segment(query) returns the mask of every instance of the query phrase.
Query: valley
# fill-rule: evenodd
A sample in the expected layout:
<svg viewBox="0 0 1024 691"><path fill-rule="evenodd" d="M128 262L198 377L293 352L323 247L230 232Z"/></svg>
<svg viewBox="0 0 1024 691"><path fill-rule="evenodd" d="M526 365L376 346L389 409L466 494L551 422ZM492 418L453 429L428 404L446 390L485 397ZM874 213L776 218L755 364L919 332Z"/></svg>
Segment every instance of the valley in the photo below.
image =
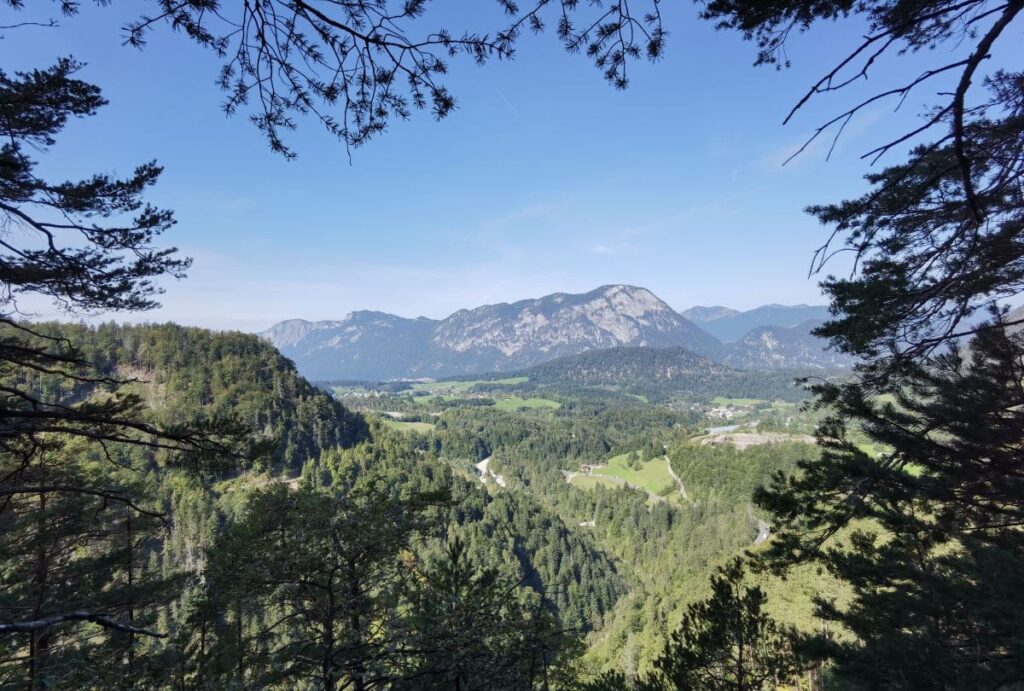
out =
<svg viewBox="0 0 1024 691"><path fill-rule="evenodd" d="M412 445L450 464L454 472L477 482L493 499L518 496L544 507L608 558L622 578L624 592L585 635L587 667L647 670L660 650L663 631L676 625L687 604L704 595L707 575L732 556L767 545L771 535L771 521L753 509L752 493L776 472L791 469L798 460L818 453L811 436L820 414L804 410L791 382L776 387L776 371L750 374L748 389L738 389L730 370L691 355L670 351L672 385L660 391L656 386L664 361L637 372L636 349L617 348L581 356L600 358L600 366L580 365L575 356L506 375L418 381L320 383L346 406L403 431ZM793 591L782 581L769 583L786 606L777 612L783 621L812 631L815 624L807 594L812 578ZM546 581L545 588L577 590L575 576L568 581ZM755 398L752 391L759 389L789 397ZM649 397L628 393L646 380ZM619 379L618 370L629 371L628 385ZM543 405L523 405L527 400L544 401Z"/></svg>
<svg viewBox="0 0 1024 691"><path fill-rule="evenodd" d="M232 619L251 637L298 635L264 630L259 615L232 612L232 569L218 577L213 565L251 530L244 521L291 515L293 501L338 491L335 501L384 488L401 496L436 495L435 528L415 538L415 560L440 568L453 544L503 589L542 611L549 625L571 633L571 640L551 649L552 660L568 654L592 673L625 669L647 674L664 648L667 632L679 626L688 607L708 595L709 577L737 556L772 549L775 518L754 503L757 490L821 454L813 435L824 414L806 405L810 393L792 380L800 370L737 370L681 348L615 347L562 357L508 373L480 373L441 379L310 382L267 341L244 334L220 334L174 326L89 328L49 324L34 327L41 333L66 339L102 365L99 376L127 376L126 389L147 403L153 423L177 425L218 421L227 434L254 435L234 462L194 473L143 447L123 461L147 475L156 497L163 496L175 529L147 543L150 577L208 573L210 586L190 586L181 597L200 598L213 617ZM757 573L750 578L772 596L768 611L783 625L811 634L822 625L811 603L816 592L847 600L851 593L825 573L802 570L792 579ZM151 612L185 626L175 598ZM190 656L189 650L148 643L147 654ZM300 541L321 518L303 513L294 538ZM288 544L283 549L266 568L294 568ZM378 566L396 570L397 585L407 557L398 552ZM884 450L853 429L850 438L873 456ZM386 605L371 587L366 606L411 607L413 599ZM101 394L97 384L86 384L71 395L89 400ZM269 589L261 607L273 609L280 591ZM381 508L371 503L357 510L368 516ZM302 557L314 564L333 550ZM844 370L826 375L843 382Z"/></svg>
<svg viewBox="0 0 1024 691"><path fill-rule="evenodd" d="M235 631L221 630L213 640L294 640L309 629L283 629L262 619L293 593L295 585L268 585L262 573L280 571L301 583L340 556L337 548L319 549L326 526L353 526L347 545L380 538L390 505L402 515L419 514L415 497L426 496L423 528L395 524L395 542L349 582L318 580L328 591L373 573L392 580L393 591L360 585L363 606L396 620L393 636L405 636L401 621L421 597L411 583L463 559L533 612L514 614L569 636L548 651L552 659L578 659L588 670L649 670L688 605L705 594L709 575L732 557L770 543L770 521L752 508L755 489L818 452L809 436L818 416L801 408L809 393L793 381L804 369L740 370L647 333L634 345L596 348L585 338L561 349L534 350L514 369L429 377L314 381L264 338L166 325L96 327L44 324L32 326L36 338L63 339L95 364L96 372L64 392L61 375L43 373L32 385L89 405L99 405L111 386L145 413L152 430L203 429L215 445L190 462L191 451L140 442L125 447L108 482L127 483L135 472L147 478L144 496L161 505L174 526L168 533L148 532L131 561L131 578L154 584L203 577L134 612L195 633L231 620ZM629 336L631 319L675 337L695 334L672 313L649 315L665 309L648 293L615 287L582 300L563 295L544 304L569 304L621 337ZM189 637L132 647L137 655L178 656L186 666L207 664ZM97 473L93 456L71 457L59 471L35 470L54 485L86 481ZM784 621L811 630L807 597L778 583L785 601L802 603ZM262 659L236 648L215 655L257 668ZM240 582L260 601L253 611L237 610ZM51 504L70 518L96 508L71 502ZM72 530L62 548L71 560L81 535ZM578 325L543 333L543 338L590 331ZM447 325L446 337L464 345L480 335L457 334ZM373 535L358 526L373 519ZM112 565L115 581L125 571ZM842 379L843 369L824 373Z"/></svg>
<svg viewBox="0 0 1024 691"><path fill-rule="evenodd" d="M807 691L1024 689L1024 121L1024 0L607 2L372 0L144 0L140 3L0 1L0 163L0 691Z"/></svg>

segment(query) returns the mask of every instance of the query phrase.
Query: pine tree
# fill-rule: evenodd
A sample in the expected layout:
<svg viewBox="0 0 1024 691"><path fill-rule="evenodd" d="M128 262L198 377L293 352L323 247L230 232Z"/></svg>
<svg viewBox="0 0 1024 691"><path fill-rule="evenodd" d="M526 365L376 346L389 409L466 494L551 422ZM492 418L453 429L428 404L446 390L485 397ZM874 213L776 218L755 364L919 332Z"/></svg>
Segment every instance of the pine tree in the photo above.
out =
<svg viewBox="0 0 1024 691"><path fill-rule="evenodd" d="M100 174L78 181L48 181L39 174L33 152L46 152L70 119L92 116L105 103L98 88L73 77L81 65L63 58L50 68L11 75L0 71L0 219L6 229L0 242L0 519L0 663L8 674L34 688L53 683L75 666L76 655L97 656L101 668L124 673L124 663L135 669L136 637L163 635L149 626L154 591L144 595L140 555L147 537L162 527L145 486L126 478L128 468L143 474L158 455L201 461L238 456L210 430L154 424L145 414L143 401L114 376L105 375L67 339L20 321L22 300L49 300L70 314L90 314L105 310L143 310L154 306L156 276L180 276L189 264L172 250L155 248L156 239L174 224L172 213L143 203L144 192L155 183L162 169L153 162L142 164L126 179ZM58 641L62 645L59 656L51 653Z"/></svg>
<svg viewBox="0 0 1024 691"><path fill-rule="evenodd" d="M866 153L874 161L908 146L906 158L866 177L871 188L860 197L808 209L831 230L812 268L821 272L839 244L856 258L852 275L824 279L834 317L817 331L841 350L864 358L853 381L817 386L820 404L833 410L818 432L824 455L788 477L780 476L758 501L781 520L764 563L779 572L806 560L824 565L855 593L848 609L819 601L819 614L843 624L857 639L848 643L821 637L817 652L836 661L836 673L844 680L866 687L921 688L1000 688L1020 683L1021 620L1006 588L1020 587L1011 565L1019 556L1021 420L1018 415L1022 343L1003 332L1022 318L1005 316L1005 302L1024 290L1024 203L1024 79L1016 65L989 66L998 46L1018 31L1024 2L884 1L864 3L712 0L703 14L757 42L759 63L785 65L786 38L819 22L861 16L870 27L859 46L810 88L791 113L874 72L890 50L902 55L954 45L961 55L936 62L916 78L864 99L815 130L812 141L831 129L839 134L856 115L887 98L904 99L930 80L952 75L954 87L939 92L940 101L927 109L920 126ZM889 451L877 457L858 449L850 434L862 432ZM973 335L969 354L958 350Z"/></svg>
<svg viewBox="0 0 1024 691"><path fill-rule="evenodd" d="M744 565L738 558L723 567L711 580L712 596L689 607L679 628L673 632L665 649L655 665L664 679L663 686L668 689L751 690L773 687L792 678L802 669L800 659L792 646L793 632L774 621L765 611L766 596L760 588L743 586Z"/></svg>
<svg viewBox="0 0 1024 691"><path fill-rule="evenodd" d="M892 402L873 399L855 382L833 390L835 413L822 427L825 452L820 460L801 463L801 471L760 494L760 503L781 518L782 534L768 555L778 565L809 558L818 560L855 592L849 609L819 600L819 614L857 635L855 642L819 639L820 651L836 661L838 675L864 685L900 688L994 688L1024 682L1024 608L1014 595L1024 583L1019 561L1024 553L1024 536L1018 528L1024 521L1024 349L1019 337L999 328L982 331L964 353L957 349L909 367ZM847 438L845 420L859 420L870 439L891 449L880 458L872 457ZM819 501L822 496L842 498L838 501Z"/></svg>
<svg viewBox="0 0 1024 691"><path fill-rule="evenodd" d="M409 593L411 615L407 625L418 653L416 661L402 680L396 683L395 689L509 690L541 688L557 674L566 647L565 634L536 594L500 577L496 569L479 567L469 558L465 543L455 536L448 541L441 556L422 565Z"/></svg>
<svg viewBox="0 0 1024 691"><path fill-rule="evenodd" d="M744 564L738 557L722 567L711 579L712 596L688 607L678 628L672 632L660 656L654 663L655 671L631 680L620 672L609 672L583 687L588 691L609 691L634 687L638 691L750 691L776 687L793 679L805 664L793 644L798 638L795 631L778 623L765 611L766 597L762 589L743 585Z"/></svg>
<svg viewBox="0 0 1024 691"><path fill-rule="evenodd" d="M148 494L145 477L136 474L125 457L111 450L115 463L91 450L83 441L51 440L46 451L16 473L17 486L36 489L10 494L0 515L0 557L4 586L0 591L0 613L14 621L0 638L0 674L9 682L32 688L84 688L124 682L140 688L146 687L153 649L146 639L165 636L155 627L161 606L176 597L180 584L177 574L166 574L146 563L145 554L154 536L166 528L165 518L157 509L135 503Z"/></svg>
<svg viewBox="0 0 1024 691"><path fill-rule="evenodd" d="M406 655L402 628L398 622L401 593L411 569L404 557L417 533L425 527L416 503L403 500L376 480L364 478L347 490L325 490L307 485L294 490L281 482L251 496L243 517L220 534L208 551L204 603L198 611L207 618L193 623L194 630L211 632L205 645L207 678L201 682L210 685L246 684L259 687L310 684L322 689L371 689L399 676Z"/></svg>
<svg viewBox="0 0 1024 691"><path fill-rule="evenodd" d="M584 50L608 81L618 88L627 87L627 65L644 57L653 61L660 57L666 36L656 0L646 0L642 9L616 2L607 7L582 5L575 0L534 0L522 8L510 0L496 0L508 21L483 34L460 26L423 31L420 23L430 0L413 0L390 7L382 3L348 2L315 3L304 0L272 0L264 7L238 2L217 3L213 12L209 0L153 0L156 11L128 24L128 42L142 47L149 31L163 23L180 30L191 40L225 59L218 82L228 95L225 110L230 114L252 106L251 120L266 137L272 149L286 156L294 155L284 138L296 125L296 115L312 116L331 134L350 146L358 146L384 131L392 119L406 119L416 110L428 110L438 120L452 113L457 102L443 82L449 60L461 54L478 63L511 58L524 31L541 32L549 22L557 26L557 37L569 53Z"/></svg>

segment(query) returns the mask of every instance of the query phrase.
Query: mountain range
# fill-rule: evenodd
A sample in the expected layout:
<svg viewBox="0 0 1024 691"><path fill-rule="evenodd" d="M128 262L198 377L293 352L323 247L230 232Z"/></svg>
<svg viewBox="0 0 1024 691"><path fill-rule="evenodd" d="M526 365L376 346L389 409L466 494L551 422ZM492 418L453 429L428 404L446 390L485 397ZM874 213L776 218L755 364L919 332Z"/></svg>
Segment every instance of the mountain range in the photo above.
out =
<svg viewBox="0 0 1024 691"><path fill-rule="evenodd" d="M336 321L310 321L295 319L279 322L260 335L293 360L304 375L315 380L419 378L520 370L566 356L618 347L683 348L699 356L736 368L832 368L844 365L844 358L824 350L824 342L808 333L818 322L808 320L806 314L821 315L824 308L769 306L743 313L725 308L694 308L680 314L646 288L626 285L607 285L583 294L557 293L538 298L460 310L443 319L407 318L381 312L355 311ZM744 319L755 325L732 343L713 334L707 324L740 324Z"/></svg>
<svg viewBox="0 0 1024 691"><path fill-rule="evenodd" d="M801 305L791 306L771 304L746 311L740 311L720 306L696 306L681 312L682 316L696 323L705 331L723 342L735 342L745 337L753 330L759 328L796 327L811 322L821 323L830 317L828 307L824 305Z"/></svg>

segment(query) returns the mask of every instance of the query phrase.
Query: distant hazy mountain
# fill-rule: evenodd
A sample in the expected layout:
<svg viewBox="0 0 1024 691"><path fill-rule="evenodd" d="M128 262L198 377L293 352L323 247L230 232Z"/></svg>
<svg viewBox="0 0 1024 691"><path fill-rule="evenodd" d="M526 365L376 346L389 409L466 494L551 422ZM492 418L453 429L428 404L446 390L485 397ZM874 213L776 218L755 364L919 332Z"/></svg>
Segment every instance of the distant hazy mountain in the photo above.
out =
<svg viewBox="0 0 1024 691"><path fill-rule="evenodd" d="M730 318L742 314L740 311L730 308L722 306L696 306L680 313L685 317L699 324Z"/></svg>
<svg viewBox="0 0 1024 691"><path fill-rule="evenodd" d="M790 327L768 326L753 329L736 342L725 344L722 362L739 369L804 369L809 368L833 370L851 367L854 361L850 356L826 349L827 341L811 334L811 330L822 323L818 320L809 320Z"/></svg>
<svg viewBox="0 0 1024 691"><path fill-rule="evenodd" d="M752 330L762 327L793 327L811 320L823 321L829 318L828 306L822 305L804 305L790 306L771 304L742 312L719 306L713 307L696 306L682 312L683 316L696 323L709 334L726 343L736 341L748 335Z"/></svg>
<svg viewBox="0 0 1024 691"><path fill-rule="evenodd" d="M276 324L260 335L275 345L285 355L294 361L300 371L309 379L386 379L404 377L433 376L428 372L421 371L425 360L433 354L430 345L433 330L439 322L424 318L411 319L374 311L358 311L347 314L343 320L311 322L300 320L290 320Z"/></svg>
<svg viewBox="0 0 1024 691"><path fill-rule="evenodd" d="M442 320L404 318L378 312L354 312L337 321L313 322L290 320L277 324L261 335L290 357L307 377L315 379L381 379L438 376L521 369L562 356L619 346L683 346L703 356L718 357L722 344L644 288L612 284L584 294L553 294L537 299L491 305L459 311Z"/></svg>
<svg viewBox="0 0 1024 691"><path fill-rule="evenodd" d="M279 349L295 346L311 333L331 329L342 326L343 322L333 321L324 321L312 322L301 319L293 319L280 322L264 333L260 335L272 343Z"/></svg>

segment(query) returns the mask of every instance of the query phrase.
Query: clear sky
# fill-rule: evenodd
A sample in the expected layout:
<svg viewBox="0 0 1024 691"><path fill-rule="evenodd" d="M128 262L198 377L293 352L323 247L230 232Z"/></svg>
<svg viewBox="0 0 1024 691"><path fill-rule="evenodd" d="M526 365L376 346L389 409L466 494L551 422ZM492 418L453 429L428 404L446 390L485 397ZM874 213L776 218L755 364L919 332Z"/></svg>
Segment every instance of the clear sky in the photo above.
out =
<svg viewBox="0 0 1024 691"><path fill-rule="evenodd" d="M111 103L98 116L72 124L44 160L44 173L70 177L100 171L127 172L137 163L156 157L167 169L151 200L176 210L179 223L166 239L196 260L188 280L167 283L162 309L132 318L258 331L284 318L335 319L354 309L378 309L408 316L442 317L459 308L622 282L646 286L679 310L699 303L748 308L767 303L822 302L816 280L807 276L811 255L827 233L800 210L809 203L836 200L860 192L866 166L858 156L919 116L922 103L911 98L895 116L889 107L872 110L850 126L829 163L821 145L784 168L781 163L821 120L840 111L856 97L918 74L918 58L883 62L869 83L836 99L818 101L786 128L781 125L787 110L822 71L858 42L861 27L827 25L791 43L789 70L752 67L754 47L699 20L691 3L664 3L669 38L665 60L634 66L629 90L615 92L584 57L565 55L552 33L525 38L514 61L480 66L456 58L447 83L459 100L459 109L441 123L420 112L349 156L315 122L305 123L289 141L300 156L292 162L273 154L243 115L227 119L219 109L223 96L214 84L219 60L168 29L157 30L144 51L121 46L121 27L144 3L115 2L104 8L84 2L81 14L52 29L18 29L0 40L6 70L37 66L69 53L89 64L81 76L100 85ZM460 3L442 2L421 21L427 27L485 20L459 12Z"/></svg>

